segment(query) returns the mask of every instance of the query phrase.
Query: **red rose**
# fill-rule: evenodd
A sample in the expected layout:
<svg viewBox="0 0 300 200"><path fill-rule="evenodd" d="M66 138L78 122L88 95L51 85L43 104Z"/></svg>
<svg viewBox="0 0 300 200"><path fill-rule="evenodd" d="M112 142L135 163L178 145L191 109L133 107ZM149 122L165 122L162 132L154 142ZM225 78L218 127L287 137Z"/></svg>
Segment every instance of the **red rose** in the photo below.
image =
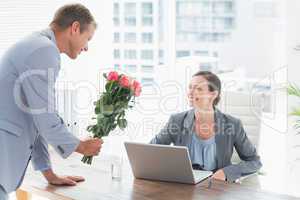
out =
<svg viewBox="0 0 300 200"><path fill-rule="evenodd" d="M107 77L108 80L111 81L117 81L118 80L118 76L119 76L117 72L115 71L113 71L109 73Z"/></svg>
<svg viewBox="0 0 300 200"><path fill-rule="evenodd" d="M129 88L130 86L130 82L128 77L124 75L120 78L119 82L122 87L124 87Z"/></svg>
<svg viewBox="0 0 300 200"><path fill-rule="evenodd" d="M140 96L142 89L141 91L141 87L140 87L136 88L136 89L134 93L134 96L138 97L139 96Z"/></svg>
<svg viewBox="0 0 300 200"><path fill-rule="evenodd" d="M132 84L132 88L134 92L134 96L136 96L136 97L140 96L141 90L141 86L139 82L135 80L134 80Z"/></svg>

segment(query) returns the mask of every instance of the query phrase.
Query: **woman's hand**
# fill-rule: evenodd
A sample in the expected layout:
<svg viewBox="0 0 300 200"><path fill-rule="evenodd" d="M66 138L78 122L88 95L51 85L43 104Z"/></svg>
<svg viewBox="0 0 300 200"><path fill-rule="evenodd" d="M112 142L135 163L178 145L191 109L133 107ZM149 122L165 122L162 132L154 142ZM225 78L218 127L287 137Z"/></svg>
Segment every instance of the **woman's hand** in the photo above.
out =
<svg viewBox="0 0 300 200"><path fill-rule="evenodd" d="M81 182L85 180L83 177L79 176L60 176L56 174L50 169L49 169L42 172L44 176L45 177L49 184L57 185L68 186L74 186L78 183L76 182Z"/></svg>
<svg viewBox="0 0 300 200"><path fill-rule="evenodd" d="M218 170L214 173L212 177L215 179L225 181L226 180L226 176L223 170L224 169L220 169Z"/></svg>

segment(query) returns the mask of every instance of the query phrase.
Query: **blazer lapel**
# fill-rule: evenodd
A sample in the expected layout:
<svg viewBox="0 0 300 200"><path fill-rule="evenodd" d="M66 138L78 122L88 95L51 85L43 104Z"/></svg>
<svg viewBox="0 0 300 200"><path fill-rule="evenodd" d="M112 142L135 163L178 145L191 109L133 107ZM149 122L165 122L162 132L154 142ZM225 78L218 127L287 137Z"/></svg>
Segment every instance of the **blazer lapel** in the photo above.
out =
<svg viewBox="0 0 300 200"><path fill-rule="evenodd" d="M219 110L215 109L215 125L216 129L215 136L217 159L217 165L218 169L223 167L224 165L224 161L225 153L224 149L226 149L226 139L224 133L224 124L222 116Z"/></svg>
<svg viewBox="0 0 300 200"><path fill-rule="evenodd" d="M193 128L194 122L194 115L195 111L196 110L192 109L188 111L183 123L183 126L187 129L191 130Z"/></svg>
<svg viewBox="0 0 300 200"><path fill-rule="evenodd" d="M191 142L192 135L194 130L194 109L190 109L192 110L189 110L183 122L183 128L182 143L186 145L184 146L189 146Z"/></svg>

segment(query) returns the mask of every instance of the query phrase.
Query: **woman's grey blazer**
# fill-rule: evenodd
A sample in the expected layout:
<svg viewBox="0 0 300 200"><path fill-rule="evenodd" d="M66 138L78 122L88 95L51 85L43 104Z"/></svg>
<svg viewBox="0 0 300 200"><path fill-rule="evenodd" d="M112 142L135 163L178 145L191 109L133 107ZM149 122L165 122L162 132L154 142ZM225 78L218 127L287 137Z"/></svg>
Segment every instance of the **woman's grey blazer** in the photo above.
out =
<svg viewBox="0 0 300 200"><path fill-rule="evenodd" d="M254 146L250 141L247 136L240 120L229 115L223 113L217 109L215 109L215 137L217 152L217 169L223 169L226 176L227 181L232 182L241 177L257 172L262 166L260 159ZM150 143L155 144L164 144L168 145L172 143L179 146L188 146L191 140L194 128L194 109L191 110L172 115L168 122L158 135L153 138ZM233 148L235 148L239 156L242 161L237 164L232 164L231 159L233 152Z"/></svg>

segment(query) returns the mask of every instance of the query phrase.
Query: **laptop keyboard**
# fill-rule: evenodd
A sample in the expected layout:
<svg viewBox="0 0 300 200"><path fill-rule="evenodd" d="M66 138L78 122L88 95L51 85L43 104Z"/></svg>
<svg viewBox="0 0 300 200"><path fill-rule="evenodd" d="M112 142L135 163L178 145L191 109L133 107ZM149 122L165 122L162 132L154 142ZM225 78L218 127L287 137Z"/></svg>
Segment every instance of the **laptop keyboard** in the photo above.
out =
<svg viewBox="0 0 300 200"><path fill-rule="evenodd" d="M197 170L193 170L193 173L196 180L200 180L199 179L201 180L206 178L212 174L212 172L210 171Z"/></svg>

